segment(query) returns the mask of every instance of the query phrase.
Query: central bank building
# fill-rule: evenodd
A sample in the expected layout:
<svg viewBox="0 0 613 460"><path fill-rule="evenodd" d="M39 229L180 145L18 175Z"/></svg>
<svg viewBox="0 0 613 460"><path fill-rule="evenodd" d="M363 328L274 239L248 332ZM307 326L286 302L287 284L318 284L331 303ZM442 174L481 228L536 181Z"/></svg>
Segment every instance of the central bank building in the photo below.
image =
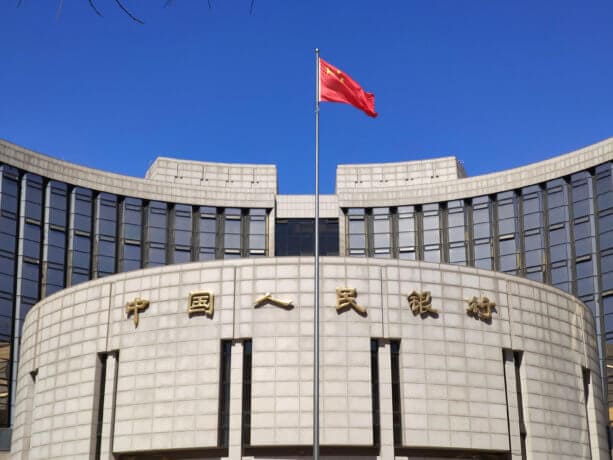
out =
<svg viewBox="0 0 613 460"><path fill-rule="evenodd" d="M211 163L158 157L140 179L79 166L0 140L0 459L61 460L310 459L313 441L314 195L278 195L276 166ZM469 178L455 157L393 163L337 166L335 194L320 196L320 453L325 460L556 459L609 459L609 407L613 407L613 347L613 138L521 168Z"/></svg>

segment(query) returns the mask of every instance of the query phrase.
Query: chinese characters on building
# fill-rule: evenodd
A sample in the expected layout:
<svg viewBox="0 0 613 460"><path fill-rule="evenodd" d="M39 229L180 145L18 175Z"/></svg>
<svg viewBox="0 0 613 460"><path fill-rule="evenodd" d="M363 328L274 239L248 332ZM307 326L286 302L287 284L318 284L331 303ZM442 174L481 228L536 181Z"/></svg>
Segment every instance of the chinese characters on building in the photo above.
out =
<svg viewBox="0 0 613 460"><path fill-rule="evenodd" d="M434 316L438 314L438 310L434 309L431 304L432 301L430 291L426 291L422 292L412 291L408 296L408 300L410 308L414 315L420 315L423 317L429 314Z"/></svg>
<svg viewBox="0 0 613 460"><path fill-rule="evenodd" d="M282 308L289 309L293 308L294 306L291 301L283 301L272 297L271 293L267 292L265 295L259 298L255 302L254 307L257 308L262 306L268 304L274 305Z"/></svg>
<svg viewBox="0 0 613 460"><path fill-rule="evenodd" d="M478 299L474 295L471 299L467 300L468 306L466 310L469 315L474 317L486 321L490 321L492 317L492 313L495 308L496 304L490 301L488 297L482 297Z"/></svg>
<svg viewBox="0 0 613 460"><path fill-rule="evenodd" d="M188 316L200 314L212 317L214 312L214 296L212 292L208 291L196 291L190 293L188 301Z"/></svg>
<svg viewBox="0 0 613 460"><path fill-rule="evenodd" d="M139 322L139 314L147 309L149 305L149 301L138 297L131 301L126 303L125 308L127 318L131 318L129 317L132 316L135 329L138 326Z"/></svg>
<svg viewBox="0 0 613 460"><path fill-rule="evenodd" d="M336 288L336 311L342 311L349 308L352 308L362 315L366 315L366 307L358 305L356 298L357 298L357 290L354 288Z"/></svg>
<svg viewBox="0 0 613 460"><path fill-rule="evenodd" d="M205 315L212 319L214 312L214 295L212 291L193 291L188 295L187 310L188 316L197 315ZM432 307L432 297L430 291L419 292L414 290L407 297L409 308L414 315L424 318L429 315L437 318L439 311ZM362 316L366 316L367 307L357 303L357 289L350 287L338 287L336 291L336 311L341 313L349 309L353 309ZM474 296L466 301L468 305L465 312L470 316L488 322L492 320L492 316L495 311L496 303L483 296L478 298ZM140 314L149 308L150 301L138 297L124 305L127 318L133 317L134 328L138 327ZM268 292L255 300L254 307L258 308L268 304L289 310L295 307L292 302L275 298Z"/></svg>

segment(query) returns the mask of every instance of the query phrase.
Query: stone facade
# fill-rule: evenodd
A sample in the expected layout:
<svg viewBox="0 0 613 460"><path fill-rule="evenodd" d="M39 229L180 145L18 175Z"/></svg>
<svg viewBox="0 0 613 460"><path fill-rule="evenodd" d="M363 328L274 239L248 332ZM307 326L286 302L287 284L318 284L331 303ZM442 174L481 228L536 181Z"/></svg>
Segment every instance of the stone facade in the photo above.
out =
<svg viewBox="0 0 613 460"><path fill-rule="evenodd" d="M11 459L95 459L97 432L101 432L97 458L137 459L230 457L293 458L308 449L312 439L314 260L310 258L268 258L175 265L120 274L65 289L39 302L29 313L24 324ZM420 262L325 257L321 265L321 394L320 405L322 453L355 456L357 447L372 458L436 458L440 452L522 456L522 433L527 458L608 459L603 402L592 313L569 294L535 282L490 271ZM210 291L214 296L213 316L188 315L188 296L194 291ZM496 303L490 322L467 315L467 299L487 297ZM406 296L413 291L430 291L435 315L413 314ZM358 305L367 308L363 316L354 308L338 310L336 288L356 288ZM230 359L227 425L219 416L223 359ZM139 313L138 327L126 313L126 304L137 298L149 300L149 307ZM249 425L245 416L245 342L250 341ZM400 401L394 402L391 348L397 344ZM255 307L256 300L266 292L294 306L283 308L270 304ZM394 448L394 411L400 414L400 436ZM230 357L220 358L223 341L229 341ZM227 441L220 444L220 428L227 426ZM101 354L108 357L103 372L100 363Z"/></svg>

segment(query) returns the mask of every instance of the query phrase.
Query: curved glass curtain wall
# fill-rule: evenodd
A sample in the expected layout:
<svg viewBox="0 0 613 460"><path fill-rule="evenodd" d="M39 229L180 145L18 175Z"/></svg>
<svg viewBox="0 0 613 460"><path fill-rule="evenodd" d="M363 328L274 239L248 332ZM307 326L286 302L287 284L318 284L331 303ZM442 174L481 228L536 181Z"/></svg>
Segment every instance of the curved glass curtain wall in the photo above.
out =
<svg viewBox="0 0 613 460"><path fill-rule="evenodd" d="M613 406L613 346L607 355L605 346L609 341L613 345L613 200L612 163L608 162L592 169L543 183L494 194L444 202L407 206L360 208L345 208L346 230L346 256L389 257L466 265L503 272L550 284L576 296L588 305L595 315L603 375L611 374L609 404Z"/></svg>
<svg viewBox="0 0 613 460"><path fill-rule="evenodd" d="M268 254L266 231L267 209L253 208L224 208L143 200L72 186L0 164L0 428L10 426L17 365L19 339L24 318L29 310L38 300L66 287L120 272L175 263L230 258L264 256Z"/></svg>

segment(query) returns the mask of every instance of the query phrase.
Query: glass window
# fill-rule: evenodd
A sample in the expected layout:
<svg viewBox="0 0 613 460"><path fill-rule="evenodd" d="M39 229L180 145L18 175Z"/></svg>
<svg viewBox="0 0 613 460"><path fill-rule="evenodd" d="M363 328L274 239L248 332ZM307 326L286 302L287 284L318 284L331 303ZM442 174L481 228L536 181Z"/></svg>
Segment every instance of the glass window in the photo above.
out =
<svg viewBox="0 0 613 460"><path fill-rule="evenodd" d="M499 270L508 273L517 274L519 268L518 264L517 229L517 204L514 192L503 192L497 194L496 198L497 202L498 220L498 226Z"/></svg>
<svg viewBox="0 0 613 460"><path fill-rule="evenodd" d="M438 203L433 204L427 204L423 205L422 210L424 256L424 260L431 262L441 262L440 253L440 235L441 231L439 209Z"/></svg>
<svg viewBox="0 0 613 460"><path fill-rule="evenodd" d="M262 256L266 254L266 209L249 209L248 214L248 229L249 233L248 237L249 241L249 254L252 256Z"/></svg>
<svg viewBox="0 0 613 460"><path fill-rule="evenodd" d="M223 213L224 217L224 258L236 258L241 256L241 210L238 208L225 208Z"/></svg>
<svg viewBox="0 0 613 460"><path fill-rule="evenodd" d="M70 226L69 251L69 264L71 269L70 276L71 285L73 285L90 279L91 250L92 245L91 234L93 226L93 191L77 187L72 190L70 198L71 202Z"/></svg>
<svg viewBox="0 0 613 460"><path fill-rule="evenodd" d="M177 246L191 247L192 221L192 211L191 206L178 204L174 206L174 244Z"/></svg>
<svg viewBox="0 0 613 460"><path fill-rule="evenodd" d="M95 250L96 258L96 277L102 277L115 273L117 227L118 200L116 196L108 193L100 193L96 199L96 234L95 238L96 244Z"/></svg>
<svg viewBox="0 0 613 460"><path fill-rule="evenodd" d="M167 227L167 208L166 203L155 201L150 201L147 207L147 246L146 267L166 265L166 249Z"/></svg>
<svg viewBox="0 0 613 460"><path fill-rule="evenodd" d="M366 237L366 216L365 209L361 208L349 208L347 211L347 223L348 233L347 237L348 243L348 255L353 256L367 256Z"/></svg>
<svg viewBox="0 0 613 460"><path fill-rule="evenodd" d="M143 233L143 203L141 199L127 197L123 199L122 208L122 222L123 226L122 233L120 270L124 272L127 271L141 268L142 264L141 245L141 240Z"/></svg>
<svg viewBox="0 0 613 460"><path fill-rule="evenodd" d="M391 241L392 223L390 208L384 207L386 208L373 208L371 212L372 222L372 249L369 255L376 257L383 258L391 257L392 253Z"/></svg>
<svg viewBox="0 0 613 460"><path fill-rule="evenodd" d="M465 211L464 202L460 200L447 202L447 237L449 257L449 263L463 265L467 265L466 244L466 236Z"/></svg>
<svg viewBox="0 0 613 460"><path fill-rule="evenodd" d="M198 260L212 260L216 258L217 224L217 208L202 206L199 211L199 233L198 242L199 246L198 255Z"/></svg>
<svg viewBox="0 0 613 460"><path fill-rule="evenodd" d="M481 196L472 199L473 216L473 239L472 243L474 252L475 267L491 270L493 268L492 259L491 228L491 206L489 196Z"/></svg>
<svg viewBox="0 0 613 460"><path fill-rule="evenodd" d="M142 200L128 197L123 200L123 216L124 233L123 231L124 238L135 240L140 240L142 223Z"/></svg>

